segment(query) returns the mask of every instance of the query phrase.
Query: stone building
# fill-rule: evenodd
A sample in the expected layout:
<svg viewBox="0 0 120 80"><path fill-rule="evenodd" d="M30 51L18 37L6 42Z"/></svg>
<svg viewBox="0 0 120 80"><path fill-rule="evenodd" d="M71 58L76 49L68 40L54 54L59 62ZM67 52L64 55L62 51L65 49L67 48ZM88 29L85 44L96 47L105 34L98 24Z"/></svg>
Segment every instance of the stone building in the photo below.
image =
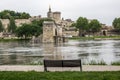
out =
<svg viewBox="0 0 120 80"><path fill-rule="evenodd" d="M47 17L54 20L57 25L60 25L58 26L62 28L62 31L63 35L67 37L72 36L78 36L78 31L77 31L71 27L70 26L75 22L70 19L65 19L64 21L63 17L61 20L61 12L56 11L58 12L52 12L51 7L49 7L49 10L47 14Z"/></svg>
<svg viewBox="0 0 120 80"><path fill-rule="evenodd" d="M55 21L45 21L43 24L43 41L41 41L45 43L48 42L46 43L51 42L65 42L66 41L68 37L73 36L78 36L78 32L74 29L71 27L70 26L75 22L70 19L65 19L67 20L61 19L61 12L53 12L51 11L51 7L49 7L49 11L47 13L47 18L53 19Z"/></svg>
<svg viewBox="0 0 120 80"><path fill-rule="evenodd" d="M51 22L52 21L47 21L43 23L43 37L42 41L45 42L60 42L64 41L64 38L62 37L71 36L69 35L73 36L77 36L78 32L75 31L75 29L73 29L70 27L72 23L73 23L75 22L70 19L65 19L64 21L63 17L61 20L61 12L57 11L56 12L52 12L51 7L49 7L49 11L47 13L47 17L45 18L49 18L54 20L54 23L53 21ZM28 19L17 19L16 18L15 23L17 26L18 27L25 23L28 24L29 24L34 20L39 20L43 18L44 17L38 16L34 16ZM5 30L4 34L6 35L4 35L0 34L0 38L2 36L9 37L11 34L8 33L7 29L10 22L9 19L0 19L5 29Z"/></svg>
<svg viewBox="0 0 120 80"><path fill-rule="evenodd" d="M53 12L51 11L51 7L49 5L49 10L47 14L47 17L51 19L55 20L56 23L59 23L61 20L61 12Z"/></svg>
<svg viewBox="0 0 120 80"><path fill-rule="evenodd" d="M56 33L56 29L55 31L56 27L56 26L53 21L44 21L43 26L43 42L54 42L54 37Z"/></svg>
<svg viewBox="0 0 120 80"><path fill-rule="evenodd" d="M43 41L41 41L45 43L56 42L64 42L65 41L65 37L64 37L62 32L62 28L59 26L53 21L44 21L43 26Z"/></svg>

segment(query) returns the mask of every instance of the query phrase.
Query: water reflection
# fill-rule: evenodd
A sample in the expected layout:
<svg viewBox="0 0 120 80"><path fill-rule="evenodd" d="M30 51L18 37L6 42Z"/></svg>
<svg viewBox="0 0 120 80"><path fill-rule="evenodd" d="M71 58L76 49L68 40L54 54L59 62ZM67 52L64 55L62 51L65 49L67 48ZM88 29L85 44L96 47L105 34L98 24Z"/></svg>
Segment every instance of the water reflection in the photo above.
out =
<svg viewBox="0 0 120 80"><path fill-rule="evenodd" d="M74 41L70 40L70 41L66 43L56 44L50 43L46 44L38 43L40 44L36 43L24 42L25 41L19 42L0 42L0 63L1 65L10 64L20 65L21 64L40 64L40 62L44 59L52 59L56 60L63 59L82 59L82 61L86 62L90 62L92 60L100 61L103 60L108 64L115 61L120 61L120 49L119 51L120 45L120 40L110 40L92 41Z"/></svg>

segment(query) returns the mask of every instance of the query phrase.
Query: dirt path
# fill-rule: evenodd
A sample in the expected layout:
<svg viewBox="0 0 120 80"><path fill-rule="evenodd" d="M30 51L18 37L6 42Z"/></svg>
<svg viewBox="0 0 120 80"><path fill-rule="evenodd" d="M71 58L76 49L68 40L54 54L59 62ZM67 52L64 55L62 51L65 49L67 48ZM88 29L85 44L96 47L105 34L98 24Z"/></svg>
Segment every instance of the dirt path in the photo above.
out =
<svg viewBox="0 0 120 80"><path fill-rule="evenodd" d="M36 66L28 65L1 65L0 67L0 71L38 71L43 72L44 71L44 67L42 66L37 65L39 66L34 65ZM83 66L83 71L120 71L120 66L102 66L94 65L96 66L92 65L83 65L82 68ZM48 68L49 71L79 71L80 70L79 67L75 68L77 67L73 68Z"/></svg>

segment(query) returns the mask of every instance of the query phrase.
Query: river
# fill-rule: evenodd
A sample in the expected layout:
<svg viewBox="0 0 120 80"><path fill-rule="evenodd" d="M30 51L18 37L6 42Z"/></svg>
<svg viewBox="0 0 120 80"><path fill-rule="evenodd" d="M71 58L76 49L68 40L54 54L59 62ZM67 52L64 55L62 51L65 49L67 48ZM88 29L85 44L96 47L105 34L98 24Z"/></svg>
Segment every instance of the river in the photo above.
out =
<svg viewBox="0 0 120 80"><path fill-rule="evenodd" d="M63 60L70 59L81 59L83 63L88 63L92 60L99 61L103 61L108 64L112 64L110 63L113 62L120 61L120 40L98 40L100 41L89 40L89 41L69 40L68 42L64 43L55 44L53 43L49 43L45 44L41 43L34 43L22 41L23 42L18 41L20 42L14 41L16 42L0 42L0 65L25 65L34 64L32 65L38 64L42 64L43 59L52 59L56 60L65 59Z"/></svg>

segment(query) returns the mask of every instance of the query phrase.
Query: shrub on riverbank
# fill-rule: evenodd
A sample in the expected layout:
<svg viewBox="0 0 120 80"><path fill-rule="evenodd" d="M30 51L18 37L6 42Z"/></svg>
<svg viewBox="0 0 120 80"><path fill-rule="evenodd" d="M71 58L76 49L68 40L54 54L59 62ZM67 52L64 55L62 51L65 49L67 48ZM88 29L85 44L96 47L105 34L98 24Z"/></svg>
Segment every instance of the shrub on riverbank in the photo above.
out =
<svg viewBox="0 0 120 80"><path fill-rule="evenodd" d="M104 60L98 61L92 60L87 64L92 65L107 65Z"/></svg>
<svg viewBox="0 0 120 80"><path fill-rule="evenodd" d="M111 65L115 65L120 66L120 61L116 61L118 62L111 62Z"/></svg>
<svg viewBox="0 0 120 80"><path fill-rule="evenodd" d="M120 71L112 72L33 72L35 71L29 72L7 72L3 71L5 72L0 72L0 80L120 80Z"/></svg>
<svg viewBox="0 0 120 80"><path fill-rule="evenodd" d="M0 39L0 42L8 42L21 41L30 41L30 39Z"/></svg>

